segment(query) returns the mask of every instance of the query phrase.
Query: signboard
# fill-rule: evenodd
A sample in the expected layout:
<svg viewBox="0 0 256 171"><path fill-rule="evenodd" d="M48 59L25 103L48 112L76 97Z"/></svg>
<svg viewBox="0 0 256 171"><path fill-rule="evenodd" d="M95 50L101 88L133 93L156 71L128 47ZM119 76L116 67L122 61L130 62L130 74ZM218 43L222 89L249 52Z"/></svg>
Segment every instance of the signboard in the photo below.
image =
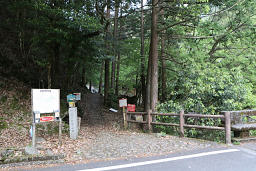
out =
<svg viewBox="0 0 256 171"><path fill-rule="evenodd" d="M75 100L77 100L77 101L81 100L81 93L73 93L75 96Z"/></svg>
<svg viewBox="0 0 256 171"><path fill-rule="evenodd" d="M127 108L128 112L135 112L135 104L128 104Z"/></svg>
<svg viewBox="0 0 256 171"><path fill-rule="evenodd" d="M119 102L119 107L126 107L127 105L127 99L120 99Z"/></svg>
<svg viewBox="0 0 256 171"><path fill-rule="evenodd" d="M44 116L46 117L41 117L40 120L40 122L45 122L54 121L54 116Z"/></svg>
<svg viewBox="0 0 256 171"><path fill-rule="evenodd" d="M67 102L75 102L76 99L76 95L72 94L68 94L70 95L67 95Z"/></svg>
<svg viewBox="0 0 256 171"><path fill-rule="evenodd" d="M69 108L69 121L70 137L72 139L77 139L78 133L78 126L77 122L78 124L77 117L77 107L71 107L73 108Z"/></svg>
<svg viewBox="0 0 256 171"><path fill-rule="evenodd" d="M75 107L75 102L68 102L70 108L71 107Z"/></svg>
<svg viewBox="0 0 256 171"><path fill-rule="evenodd" d="M60 109L60 90L58 89L32 89L32 110L34 114L47 113L59 113Z"/></svg>

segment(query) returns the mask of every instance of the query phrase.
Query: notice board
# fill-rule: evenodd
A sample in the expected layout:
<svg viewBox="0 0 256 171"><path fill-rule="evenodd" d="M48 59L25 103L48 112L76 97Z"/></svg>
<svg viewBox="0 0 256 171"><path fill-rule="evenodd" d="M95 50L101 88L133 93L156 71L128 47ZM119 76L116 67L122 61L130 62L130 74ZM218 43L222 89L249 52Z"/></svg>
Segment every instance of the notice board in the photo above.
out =
<svg viewBox="0 0 256 171"><path fill-rule="evenodd" d="M33 113L55 113L60 111L60 90L58 89L32 89L31 96L32 94L32 109Z"/></svg>

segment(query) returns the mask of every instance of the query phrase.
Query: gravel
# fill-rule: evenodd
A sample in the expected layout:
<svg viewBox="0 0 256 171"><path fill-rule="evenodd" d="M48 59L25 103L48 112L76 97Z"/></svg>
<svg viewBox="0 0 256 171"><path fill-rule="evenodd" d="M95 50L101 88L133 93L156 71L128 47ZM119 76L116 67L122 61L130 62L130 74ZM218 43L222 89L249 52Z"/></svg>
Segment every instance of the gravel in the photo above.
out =
<svg viewBox="0 0 256 171"><path fill-rule="evenodd" d="M220 144L213 142L187 138L181 138L167 135L163 137L159 137L157 134L153 133L150 134L146 133L141 133L125 131L121 132L111 131L101 131L96 137L90 147L85 150L81 149L84 158L90 160L108 159L123 158L135 157L156 155L165 154L175 152L185 151L206 148L217 147L224 146L224 144Z"/></svg>

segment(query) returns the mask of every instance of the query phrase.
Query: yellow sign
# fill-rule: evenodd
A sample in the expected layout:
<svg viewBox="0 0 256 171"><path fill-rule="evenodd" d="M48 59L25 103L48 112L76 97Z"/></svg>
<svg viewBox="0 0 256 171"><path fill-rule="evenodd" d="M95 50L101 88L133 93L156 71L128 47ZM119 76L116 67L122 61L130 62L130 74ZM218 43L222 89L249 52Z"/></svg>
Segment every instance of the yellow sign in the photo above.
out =
<svg viewBox="0 0 256 171"><path fill-rule="evenodd" d="M75 107L75 102L69 102L69 107Z"/></svg>

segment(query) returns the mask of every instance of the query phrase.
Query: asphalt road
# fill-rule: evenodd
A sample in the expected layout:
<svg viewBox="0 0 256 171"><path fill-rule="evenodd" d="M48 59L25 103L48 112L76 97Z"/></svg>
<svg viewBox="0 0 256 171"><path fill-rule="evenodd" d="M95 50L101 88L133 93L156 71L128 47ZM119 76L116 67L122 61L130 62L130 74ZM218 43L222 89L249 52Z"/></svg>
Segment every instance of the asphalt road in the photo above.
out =
<svg viewBox="0 0 256 171"><path fill-rule="evenodd" d="M209 149L190 152L170 154L168 155L154 157L142 158L138 158L126 160L119 160L103 162L98 162L85 164L69 165L64 165L57 167L38 169L35 170L42 171L101 171L105 170L136 171L167 171L171 170L178 171L182 171L186 170L193 171L256 171L256 151L248 148L240 147L231 147L227 148Z"/></svg>

